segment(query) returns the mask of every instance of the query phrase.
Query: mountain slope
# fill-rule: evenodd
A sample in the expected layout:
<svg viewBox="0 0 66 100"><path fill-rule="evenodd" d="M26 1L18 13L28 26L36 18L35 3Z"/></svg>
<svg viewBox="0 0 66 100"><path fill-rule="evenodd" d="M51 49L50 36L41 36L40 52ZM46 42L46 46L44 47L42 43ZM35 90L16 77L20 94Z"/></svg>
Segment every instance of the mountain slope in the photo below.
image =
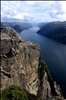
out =
<svg viewBox="0 0 66 100"><path fill-rule="evenodd" d="M1 26L10 27L17 31L19 33L24 30L27 29L31 28L33 25L31 23L23 22L1 22Z"/></svg>
<svg viewBox="0 0 66 100"><path fill-rule="evenodd" d="M50 22L40 22L36 24L39 28L41 28L45 26L45 25L49 23Z"/></svg>
<svg viewBox="0 0 66 100"><path fill-rule="evenodd" d="M59 97L59 100L64 100L63 96L61 92L61 90L59 86L59 85L55 84L57 83L53 81L48 70L47 71L47 67L45 63L46 62L43 62L40 58L39 60L40 53L40 49L39 45L31 42L25 42L19 37L18 33L13 30L13 29L9 27L5 27L3 28L2 26L1 31L1 41L0 48L1 46L0 51L1 51L0 54L0 60L1 66L0 64L1 74L1 89L3 89L9 86L13 85L17 85L26 90L30 93L37 96L39 98L36 100L58 100Z"/></svg>
<svg viewBox="0 0 66 100"><path fill-rule="evenodd" d="M37 33L39 34L47 37L55 40L61 43L66 44L66 21L62 22L59 21L55 22L51 22L46 25L40 29Z"/></svg>

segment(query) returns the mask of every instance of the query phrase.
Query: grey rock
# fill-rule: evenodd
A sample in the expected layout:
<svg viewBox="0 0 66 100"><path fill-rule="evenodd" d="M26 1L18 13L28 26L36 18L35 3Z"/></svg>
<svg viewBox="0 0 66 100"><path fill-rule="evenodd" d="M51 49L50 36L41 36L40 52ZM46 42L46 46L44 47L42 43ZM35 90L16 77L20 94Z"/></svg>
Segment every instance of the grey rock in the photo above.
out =
<svg viewBox="0 0 66 100"><path fill-rule="evenodd" d="M19 33L16 33L13 29L6 27L7 28L2 28L1 35L1 42L0 47L1 45L0 52L1 52L0 55L0 61L1 65L0 63L1 75L1 89L3 89L11 85L16 85L20 86L20 87L25 89L30 93L35 95L38 96L38 100L61 100L61 99L64 100L62 95L60 91L60 87L56 84L57 83L53 81L50 75L48 70L47 69L45 62L44 61L44 66L42 67L41 65L39 66L40 47L38 44L34 44L34 43L27 41L29 42L23 42L25 41L21 40L18 34ZM42 68L42 72L41 70ZM58 99L59 97L60 99Z"/></svg>

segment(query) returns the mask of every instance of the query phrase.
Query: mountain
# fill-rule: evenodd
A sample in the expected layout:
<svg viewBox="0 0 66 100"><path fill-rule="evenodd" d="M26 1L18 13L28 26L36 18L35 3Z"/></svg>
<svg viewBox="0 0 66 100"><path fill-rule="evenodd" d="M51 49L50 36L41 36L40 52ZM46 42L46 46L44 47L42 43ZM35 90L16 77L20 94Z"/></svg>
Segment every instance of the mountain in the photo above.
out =
<svg viewBox="0 0 66 100"><path fill-rule="evenodd" d="M48 68L47 70L47 65L45 63L40 57L40 49L39 44L37 44L30 42L26 41L28 42L23 41L15 30L12 29L14 28L6 27L1 27L1 41L0 48L1 46L0 51L1 51L0 54L1 72L0 70L1 74L1 89L4 89L9 86L13 85L17 85L26 90L27 91L29 91L27 92L34 95L30 97L33 98L31 97L36 97L39 98L34 100L64 100L60 87L56 82L54 82L50 74ZM31 100L33 99L28 99Z"/></svg>
<svg viewBox="0 0 66 100"><path fill-rule="evenodd" d="M66 21L62 22L58 21L54 22L51 22L46 25L40 29L37 33L39 34L47 37L55 40L63 44L66 44Z"/></svg>
<svg viewBox="0 0 66 100"><path fill-rule="evenodd" d="M39 28L41 28L48 24L50 22L40 22L36 24Z"/></svg>
<svg viewBox="0 0 66 100"><path fill-rule="evenodd" d="M33 24L25 22L1 22L1 26L5 26L10 27L14 29L19 33L24 30L27 29L31 28L33 25Z"/></svg>

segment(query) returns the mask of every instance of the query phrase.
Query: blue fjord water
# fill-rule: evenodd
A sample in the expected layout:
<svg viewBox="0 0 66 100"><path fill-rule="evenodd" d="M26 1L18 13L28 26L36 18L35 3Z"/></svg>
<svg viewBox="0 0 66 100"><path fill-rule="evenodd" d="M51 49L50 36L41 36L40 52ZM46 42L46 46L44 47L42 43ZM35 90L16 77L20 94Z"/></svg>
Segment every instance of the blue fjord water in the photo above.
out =
<svg viewBox="0 0 66 100"><path fill-rule="evenodd" d="M38 32L39 28L35 26L36 27L31 28L27 30L22 31L20 34L21 38L26 41L30 41L35 43L39 43L40 45L40 50L41 48L40 53L40 55L45 61L48 66L48 67L50 71L50 73L54 81L55 80L59 85L60 83L61 89L62 91L64 96L66 97L66 45L64 45L60 43L46 37L42 36L38 34L37 35L37 30Z"/></svg>

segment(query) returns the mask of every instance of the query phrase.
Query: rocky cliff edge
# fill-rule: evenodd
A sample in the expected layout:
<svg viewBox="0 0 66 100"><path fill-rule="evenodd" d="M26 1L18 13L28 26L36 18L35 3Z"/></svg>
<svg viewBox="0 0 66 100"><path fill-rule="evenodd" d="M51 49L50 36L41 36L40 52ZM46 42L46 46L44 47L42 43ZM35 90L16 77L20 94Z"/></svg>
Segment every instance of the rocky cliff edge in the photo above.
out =
<svg viewBox="0 0 66 100"><path fill-rule="evenodd" d="M17 85L26 90L30 93L36 95L38 98L38 100L64 100L59 86L53 81L47 69L45 68L47 68L45 62L42 64L41 60L39 63L40 50L40 46L38 44L34 44L34 43L27 41L29 42L24 42L20 37L16 31L9 27L1 27L1 42L0 46L1 44L0 53L0 60L1 76L1 89L3 89L11 85Z"/></svg>

